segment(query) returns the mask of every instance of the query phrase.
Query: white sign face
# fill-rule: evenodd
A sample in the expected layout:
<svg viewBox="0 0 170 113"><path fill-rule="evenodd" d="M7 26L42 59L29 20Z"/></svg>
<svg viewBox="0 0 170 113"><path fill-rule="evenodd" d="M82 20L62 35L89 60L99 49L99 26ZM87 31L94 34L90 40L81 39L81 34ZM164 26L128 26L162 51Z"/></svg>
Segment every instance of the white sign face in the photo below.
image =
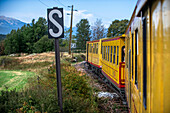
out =
<svg viewBox="0 0 170 113"><path fill-rule="evenodd" d="M63 16L63 8L52 8L54 9L49 9L47 10L48 14L48 37L51 38L64 38L64 31Z"/></svg>
<svg viewBox="0 0 170 113"><path fill-rule="evenodd" d="M71 43L71 48L76 48L76 43Z"/></svg>

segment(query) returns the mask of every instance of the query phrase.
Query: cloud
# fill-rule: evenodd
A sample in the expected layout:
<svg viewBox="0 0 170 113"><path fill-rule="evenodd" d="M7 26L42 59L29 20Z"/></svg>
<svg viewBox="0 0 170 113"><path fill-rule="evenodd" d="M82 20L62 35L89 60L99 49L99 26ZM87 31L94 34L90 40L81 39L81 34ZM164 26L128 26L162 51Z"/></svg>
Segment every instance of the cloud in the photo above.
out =
<svg viewBox="0 0 170 113"><path fill-rule="evenodd" d="M79 11L74 11L73 14L73 26L77 26L75 25L82 19L88 19L90 25L93 26L95 21L96 21L97 17L98 18L100 19L101 18L97 16L92 14L93 13L90 13L86 10L77 10ZM67 13L71 14L71 10L64 10L65 17L64 18L65 21L64 22L65 26L70 27L70 25L71 15L67 15ZM107 28L108 28L112 22L113 21L108 21L108 19L102 19L102 23L106 29Z"/></svg>
<svg viewBox="0 0 170 113"><path fill-rule="evenodd" d="M91 24L92 21L94 21L94 17L93 14L87 13L86 12L88 11L84 10L80 10L78 11L74 11L73 14L73 26L77 26L75 25L82 19L88 19L89 23ZM67 14L71 14L71 9L70 11L68 10L64 10L65 18L64 17L65 21L65 26L70 27L70 25L71 15L67 15Z"/></svg>

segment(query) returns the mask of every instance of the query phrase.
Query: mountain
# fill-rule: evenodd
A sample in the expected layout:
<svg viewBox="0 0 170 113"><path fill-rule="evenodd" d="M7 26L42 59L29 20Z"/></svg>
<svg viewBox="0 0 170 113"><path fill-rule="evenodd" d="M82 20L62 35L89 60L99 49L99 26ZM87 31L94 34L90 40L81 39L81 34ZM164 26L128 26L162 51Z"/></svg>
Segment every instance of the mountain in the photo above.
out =
<svg viewBox="0 0 170 113"><path fill-rule="evenodd" d="M0 16L0 34L6 34L10 33L12 29L16 29L16 31L19 27L20 28L25 24L27 24L19 20L13 18L2 16Z"/></svg>

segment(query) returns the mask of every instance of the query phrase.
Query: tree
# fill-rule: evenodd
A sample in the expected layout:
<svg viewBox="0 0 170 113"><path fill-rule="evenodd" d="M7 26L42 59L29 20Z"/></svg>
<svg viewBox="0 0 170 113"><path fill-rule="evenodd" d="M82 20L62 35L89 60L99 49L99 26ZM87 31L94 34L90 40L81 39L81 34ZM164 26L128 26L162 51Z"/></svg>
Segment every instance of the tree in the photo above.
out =
<svg viewBox="0 0 170 113"><path fill-rule="evenodd" d="M127 19L125 19L120 21L118 20L114 20L110 26L109 25L107 36L110 37L114 37L119 36L125 33L125 31L129 22Z"/></svg>
<svg viewBox="0 0 170 113"><path fill-rule="evenodd" d="M44 35L41 39L34 44L34 47L33 52L38 53L50 51L54 50L54 40L52 39L48 39L48 35Z"/></svg>
<svg viewBox="0 0 170 113"><path fill-rule="evenodd" d="M97 19L95 23L94 22L94 26L92 26L92 40L97 40L105 37L104 29L104 25L102 25L102 20L101 19Z"/></svg>
<svg viewBox="0 0 170 113"><path fill-rule="evenodd" d="M77 40L76 44L77 48L79 48L83 50L87 49L86 48L86 41L89 41L91 39L90 34L91 34L90 30L90 26L88 20L86 19L81 19L79 23L78 22L76 26L77 28L76 38Z"/></svg>
<svg viewBox="0 0 170 113"><path fill-rule="evenodd" d="M21 27L21 29L16 30L12 30L6 37L4 44L5 48L5 54L18 53L22 52L27 53L32 53L34 50L34 44L38 41L45 35L47 35L47 23L45 18L40 17L36 23L34 19L33 19L31 24L28 24Z"/></svg>
<svg viewBox="0 0 170 113"><path fill-rule="evenodd" d="M4 46L4 40L0 41L0 56L5 54L4 51L5 47Z"/></svg>

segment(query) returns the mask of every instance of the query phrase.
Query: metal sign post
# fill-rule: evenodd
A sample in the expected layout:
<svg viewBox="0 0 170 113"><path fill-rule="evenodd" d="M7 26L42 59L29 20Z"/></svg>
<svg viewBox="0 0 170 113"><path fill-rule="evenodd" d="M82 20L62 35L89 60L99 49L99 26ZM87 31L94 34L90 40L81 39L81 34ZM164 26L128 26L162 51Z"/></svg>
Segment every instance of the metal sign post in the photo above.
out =
<svg viewBox="0 0 170 113"><path fill-rule="evenodd" d="M64 32L63 15L63 8L59 8L55 7L51 9L47 9L48 25L48 37L51 38L55 38L55 51L56 67L56 73L57 83L58 99L58 104L60 108L61 113L63 113L62 98L62 91L61 78L60 61L60 57L59 42L59 38L64 38Z"/></svg>

